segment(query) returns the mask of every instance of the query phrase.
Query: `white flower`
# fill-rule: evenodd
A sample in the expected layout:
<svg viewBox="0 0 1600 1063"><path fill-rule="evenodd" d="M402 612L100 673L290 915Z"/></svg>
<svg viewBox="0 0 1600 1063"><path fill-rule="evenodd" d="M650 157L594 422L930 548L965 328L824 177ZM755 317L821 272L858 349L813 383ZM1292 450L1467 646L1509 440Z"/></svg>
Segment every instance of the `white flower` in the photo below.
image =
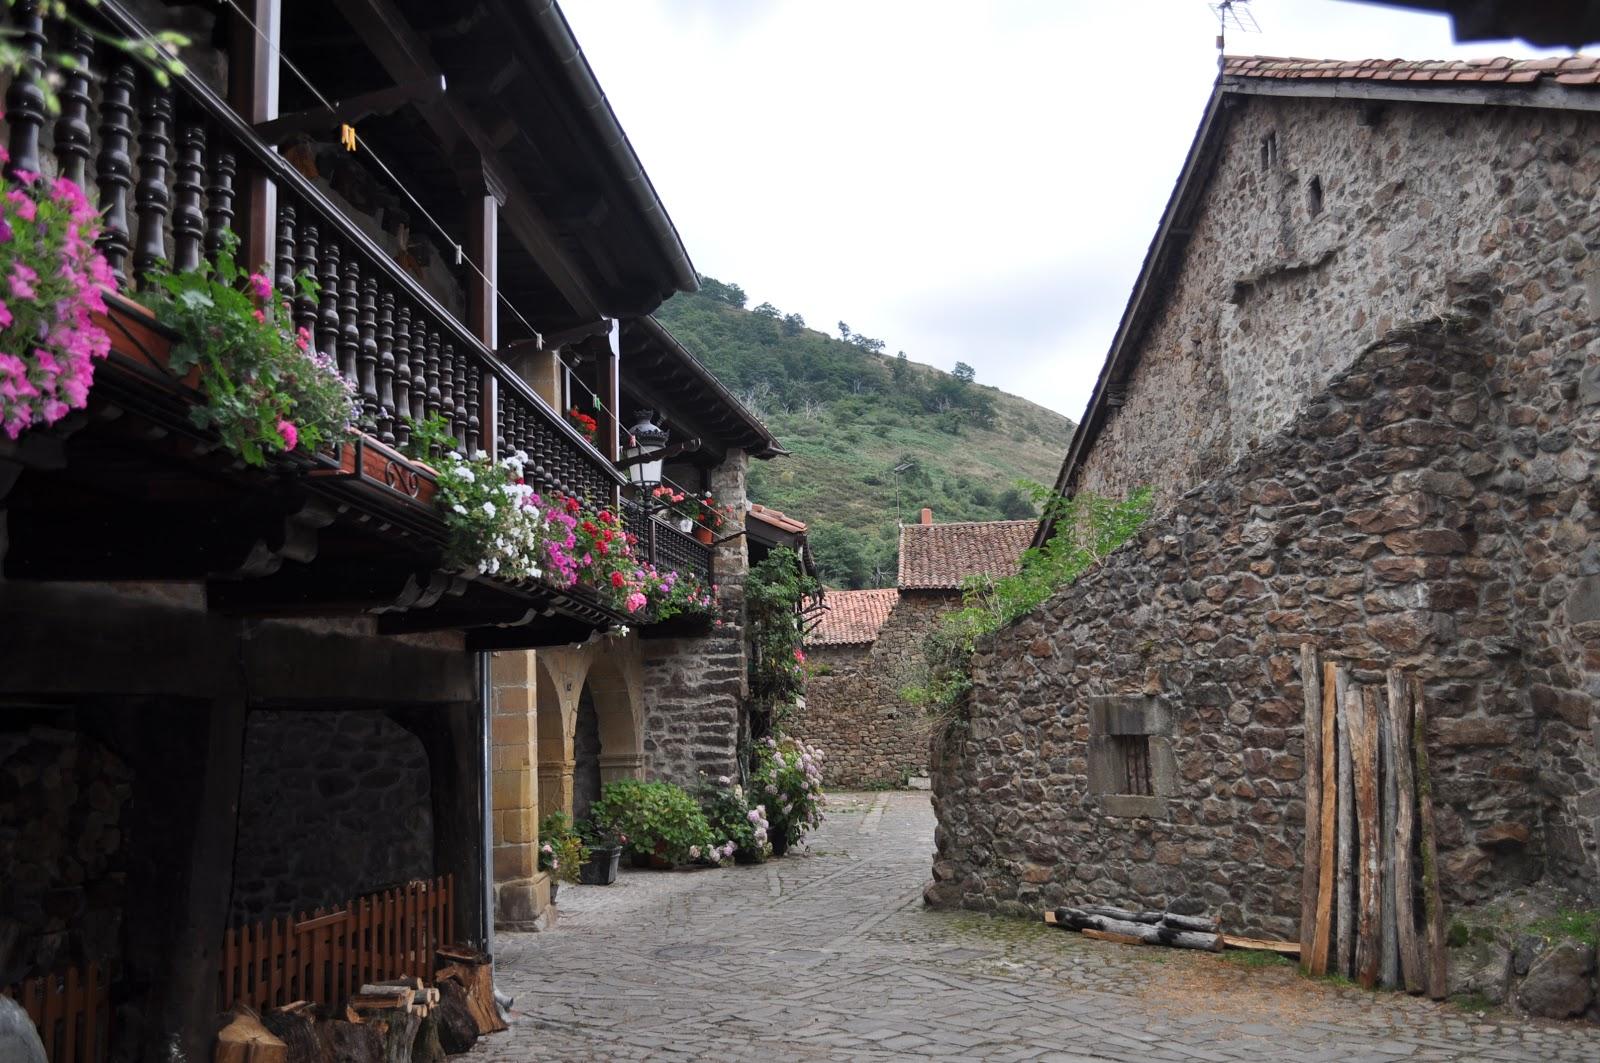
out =
<svg viewBox="0 0 1600 1063"><path fill-rule="evenodd" d="M690 859L695 859L699 858L701 851L700 847L697 845L692 845L689 850Z"/></svg>
<svg viewBox="0 0 1600 1063"><path fill-rule="evenodd" d="M463 482L471 484L476 482L476 476L469 467L463 466L457 470L457 475Z"/></svg>
<svg viewBox="0 0 1600 1063"><path fill-rule="evenodd" d="M487 460L489 456L486 450L479 449L473 453L473 459L480 461Z"/></svg>
<svg viewBox="0 0 1600 1063"><path fill-rule="evenodd" d="M452 510L458 514L463 515L467 513L466 507L460 503L452 504Z"/></svg>
<svg viewBox="0 0 1600 1063"><path fill-rule="evenodd" d="M486 516L493 517L496 513L496 508L492 502L485 501L482 507Z"/></svg>
<svg viewBox="0 0 1600 1063"><path fill-rule="evenodd" d="M726 775L721 775L718 779L719 784L725 786L730 784L730 777Z"/></svg>

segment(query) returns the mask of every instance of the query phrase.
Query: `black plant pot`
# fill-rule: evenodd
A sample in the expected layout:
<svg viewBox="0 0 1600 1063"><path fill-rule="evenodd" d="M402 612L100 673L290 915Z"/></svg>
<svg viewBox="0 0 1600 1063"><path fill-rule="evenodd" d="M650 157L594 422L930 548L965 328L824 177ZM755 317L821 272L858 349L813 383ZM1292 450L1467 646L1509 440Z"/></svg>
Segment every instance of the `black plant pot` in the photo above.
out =
<svg viewBox="0 0 1600 1063"><path fill-rule="evenodd" d="M615 882L618 875L622 846L605 848L591 848L589 858L580 869L580 880L583 884L594 885L609 885Z"/></svg>
<svg viewBox="0 0 1600 1063"><path fill-rule="evenodd" d="M789 848L789 842L786 831L777 831L768 835L774 857L780 857L785 855Z"/></svg>

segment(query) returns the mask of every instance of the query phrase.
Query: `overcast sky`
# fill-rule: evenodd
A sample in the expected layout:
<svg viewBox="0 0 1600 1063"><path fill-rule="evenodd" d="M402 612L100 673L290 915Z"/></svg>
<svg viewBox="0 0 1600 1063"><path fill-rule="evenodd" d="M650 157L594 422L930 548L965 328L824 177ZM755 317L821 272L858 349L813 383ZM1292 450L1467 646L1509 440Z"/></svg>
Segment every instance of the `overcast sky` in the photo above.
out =
<svg viewBox="0 0 1600 1063"><path fill-rule="evenodd" d="M1214 81L1216 18L1202 0L563 0L565 14L701 273L741 284L750 295L833 333L839 320L913 358L949 369L959 360L975 365L978 379L1079 417ZM1228 52L1335 58L1544 55L1514 41L1456 46L1446 18L1336 0L1254 0L1248 5L1263 32L1229 35Z"/></svg>

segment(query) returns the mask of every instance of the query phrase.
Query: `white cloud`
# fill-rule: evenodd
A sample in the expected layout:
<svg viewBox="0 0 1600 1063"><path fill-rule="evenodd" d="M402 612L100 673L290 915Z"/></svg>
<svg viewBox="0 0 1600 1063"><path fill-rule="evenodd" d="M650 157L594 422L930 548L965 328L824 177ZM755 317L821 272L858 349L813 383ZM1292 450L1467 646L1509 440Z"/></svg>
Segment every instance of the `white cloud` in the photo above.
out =
<svg viewBox="0 0 1600 1063"><path fill-rule="evenodd" d="M563 10L699 269L827 329L840 319L918 360L949 368L960 359L976 366L979 378L1077 417L1085 402L1216 75L1215 20L1203 0L995 0L980 4L927 0L565 0ZM1541 54L1515 43L1454 46L1445 18L1330 0L1257 0L1250 6L1264 33L1230 37L1229 52L1345 58Z"/></svg>

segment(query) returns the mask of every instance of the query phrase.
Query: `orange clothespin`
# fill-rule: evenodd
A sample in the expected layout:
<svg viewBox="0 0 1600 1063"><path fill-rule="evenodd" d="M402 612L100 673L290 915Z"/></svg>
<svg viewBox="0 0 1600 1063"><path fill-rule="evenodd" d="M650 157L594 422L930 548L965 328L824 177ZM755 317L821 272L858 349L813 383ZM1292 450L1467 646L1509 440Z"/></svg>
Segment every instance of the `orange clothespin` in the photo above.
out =
<svg viewBox="0 0 1600 1063"><path fill-rule="evenodd" d="M355 152L357 149L357 136L353 125L347 124L341 124L340 133L340 142L345 149L350 152Z"/></svg>

